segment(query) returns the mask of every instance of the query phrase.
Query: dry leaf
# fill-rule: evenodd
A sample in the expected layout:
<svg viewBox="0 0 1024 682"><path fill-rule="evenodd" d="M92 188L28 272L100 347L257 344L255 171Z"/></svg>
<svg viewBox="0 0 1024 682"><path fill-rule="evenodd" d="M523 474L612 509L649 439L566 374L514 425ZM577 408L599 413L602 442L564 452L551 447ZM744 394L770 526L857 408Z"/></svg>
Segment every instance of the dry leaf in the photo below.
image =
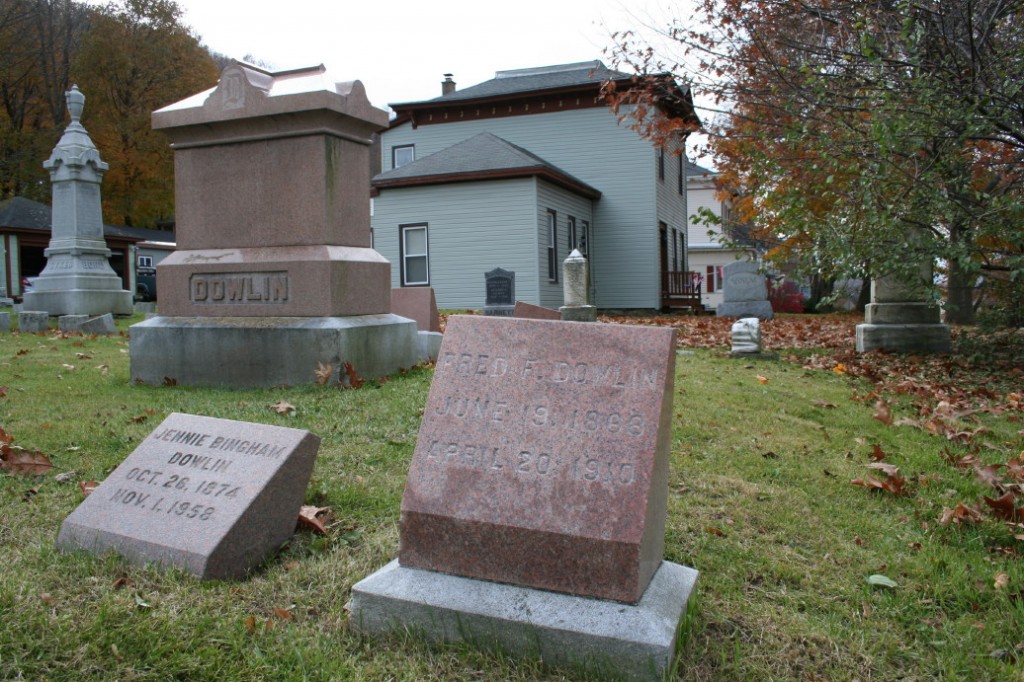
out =
<svg viewBox="0 0 1024 682"><path fill-rule="evenodd" d="M97 481L91 480L89 481L80 481L79 486L84 496L86 497L92 493L96 488L99 484Z"/></svg>
<svg viewBox="0 0 1024 682"><path fill-rule="evenodd" d="M718 528L711 527L707 527L706 530L708 532L721 537L725 537L726 534Z"/></svg>
<svg viewBox="0 0 1024 682"><path fill-rule="evenodd" d="M300 509L298 520L299 525L309 529L316 533L323 535L327 535L327 531L321 520L317 518L321 514L325 515L330 511L328 507L320 507L309 505L303 505Z"/></svg>
<svg viewBox="0 0 1024 682"><path fill-rule="evenodd" d="M838 407L835 403L817 399L811 401L813 405L823 408L828 409L834 409Z"/></svg>
<svg viewBox="0 0 1024 682"><path fill-rule="evenodd" d="M1024 521L1024 508L1017 508L1015 504L1015 495L1011 492L1006 492L1004 495L996 499L992 499L986 496L982 497L991 510L993 515L1003 520L1011 522L1019 522Z"/></svg>
<svg viewBox="0 0 1024 682"><path fill-rule="evenodd" d="M54 468L52 462L42 453L38 451L32 451L16 446L3 443L0 447L0 469L27 475L42 475L50 472Z"/></svg>
<svg viewBox="0 0 1024 682"><path fill-rule="evenodd" d="M171 377L165 376L163 380L163 385L169 387L177 385L177 380Z"/></svg>
<svg viewBox="0 0 1024 682"><path fill-rule="evenodd" d="M769 379L766 377L757 374L756 378L759 383L764 384L768 383Z"/></svg>
<svg viewBox="0 0 1024 682"><path fill-rule="evenodd" d="M120 577L111 584L114 589L119 589L123 587L134 585L134 581L129 578L125 577Z"/></svg>
<svg viewBox="0 0 1024 682"><path fill-rule="evenodd" d="M983 517L979 509L967 506L962 503L958 503L954 509L944 508L939 520L941 525L946 526L952 523L956 524L967 523L976 523L981 521Z"/></svg>
<svg viewBox="0 0 1024 682"><path fill-rule="evenodd" d="M294 416L297 408L293 405L283 400L271 405L269 407L279 414L290 416Z"/></svg>
<svg viewBox="0 0 1024 682"><path fill-rule="evenodd" d="M875 412L872 417L887 425L892 425L893 419L889 405L884 400L880 399L875 403Z"/></svg>
<svg viewBox="0 0 1024 682"><path fill-rule="evenodd" d="M348 380L348 388L357 389L361 387L365 380L359 377L351 363L346 361L344 365L345 372Z"/></svg>
<svg viewBox="0 0 1024 682"><path fill-rule="evenodd" d="M244 624L247 630L251 633L255 632L256 626L256 620L254 616L249 616L244 620Z"/></svg>
<svg viewBox="0 0 1024 682"><path fill-rule="evenodd" d="M1004 572L999 572L994 578L994 589L999 590L1005 589L1008 585L1009 579L1008 575Z"/></svg>
<svg viewBox="0 0 1024 682"><path fill-rule="evenodd" d="M294 619L292 612L288 609L276 607L273 610L275 616L282 620L289 621Z"/></svg>
<svg viewBox="0 0 1024 682"><path fill-rule="evenodd" d="M316 385L324 385L328 383L333 375L334 370L333 365L329 363L325 365L324 363L318 361L318 368L314 372L316 379Z"/></svg>
<svg viewBox="0 0 1024 682"><path fill-rule="evenodd" d="M847 369L845 365L841 363L837 363L832 369L834 373L842 375L847 373Z"/></svg>

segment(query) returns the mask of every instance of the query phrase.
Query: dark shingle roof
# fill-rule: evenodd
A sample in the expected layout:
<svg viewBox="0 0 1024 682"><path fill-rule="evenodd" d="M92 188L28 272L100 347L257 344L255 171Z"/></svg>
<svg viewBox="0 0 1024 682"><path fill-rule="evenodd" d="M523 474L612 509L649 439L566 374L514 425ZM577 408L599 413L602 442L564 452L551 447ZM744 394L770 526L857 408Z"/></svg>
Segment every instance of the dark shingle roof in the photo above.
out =
<svg viewBox="0 0 1024 682"><path fill-rule="evenodd" d="M689 161L687 159L686 166L686 176L709 176L718 174L717 172Z"/></svg>
<svg viewBox="0 0 1024 682"><path fill-rule="evenodd" d="M601 195L598 190L551 164L535 154L490 133L481 133L445 149L373 177L372 186L379 189L396 186L480 179L484 177L520 177L530 175L541 175L583 194L596 198Z"/></svg>
<svg viewBox="0 0 1024 682"><path fill-rule="evenodd" d="M508 96L518 93L533 92L587 85L594 85L610 79L629 78L627 74L607 68L602 62L596 60L586 62L497 72L493 79L427 101L431 103L440 103ZM391 104L394 108L416 102Z"/></svg>
<svg viewBox="0 0 1024 682"><path fill-rule="evenodd" d="M22 197L14 197L0 202L0 228L14 228L35 230L48 232L52 231L52 212L50 206ZM104 224L104 236L132 240L175 241L172 232L154 230L143 228L119 226Z"/></svg>

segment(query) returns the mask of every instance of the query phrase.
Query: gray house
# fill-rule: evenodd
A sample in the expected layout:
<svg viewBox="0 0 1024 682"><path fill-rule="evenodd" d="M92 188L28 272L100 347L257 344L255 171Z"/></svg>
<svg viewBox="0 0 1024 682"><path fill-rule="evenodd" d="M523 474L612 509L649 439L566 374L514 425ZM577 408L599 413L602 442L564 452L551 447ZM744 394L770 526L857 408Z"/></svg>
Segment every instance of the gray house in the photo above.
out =
<svg viewBox="0 0 1024 682"><path fill-rule="evenodd" d="M516 272L516 299L550 307L561 305L561 261L576 247L590 259L593 302L601 308L660 308L672 299L673 283L688 281L686 257L687 205L683 137L669 150L655 147L609 110L599 92L604 81L626 85L632 77L591 62L499 72L494 79L459 91L449 77L442 85L443 95L432 100L391 105L398 115L381 137L381 173L373 178L374 212L372 220L374 248L391 261L393 286L433 286L441 308L481 308L484 303L484 272L499 267ZM666 76L664 113L698 126L690 93Z"/></svg>

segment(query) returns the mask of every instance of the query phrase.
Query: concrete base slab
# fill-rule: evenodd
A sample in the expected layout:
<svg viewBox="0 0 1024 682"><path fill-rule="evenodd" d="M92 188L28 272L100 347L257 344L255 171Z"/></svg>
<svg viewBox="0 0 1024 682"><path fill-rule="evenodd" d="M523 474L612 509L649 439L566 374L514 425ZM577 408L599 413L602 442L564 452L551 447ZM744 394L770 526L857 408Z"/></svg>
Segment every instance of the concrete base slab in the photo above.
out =
<svg viewBox="0 0 1024 682"><path fill-rule="evenodd" d="M672 664L681 623L698 578L698 571L663 560L639 603L632 605L467 578L400 566L397 559L352 587L351 624L356 630L370 635L407 631L432 643L465 641L481 648L496 649L513 656L541 658L547 665L572 667L613 677L640 680L661 680Z"/></svg>
<svg viewBox="0 0 1024 682"><path fill-rule="evenodd" d="M764 320L769 320L773 318L773 310L769 301L765 300L760 300L756 301L742 301L724 302L719 304L716 309L716 315L719 317L733 317L737 318L752 317Z"/></svg>
<svg viewBox="0 0 1024 682"><path fill-rule="evenodd" d="M25 333L34 333L45 332L49 330L49 314L45 311L22 310L18 312L18 323L19 331Z"/></svg>
<svg viewBox="0 0 1024 682"><path fill-rule="evenodd" d="M909 352L942 353L951 351L951 339L949 326L941 324L861 324L856 326L856 352L866 352L874 350L882 350L894 352Z"/></svg>
<svg viewBox="0 0 1024 682"><path fill-rule="evenodd" d="M157 386L168 380L184 385L243 387L312 384L317 378L314 373L320 363L334 366L333 382L345 376L344 363L349 362L361 378L376 378L419 364L416 322L390 314L338 318L258 317L153 317L130 327L131 380Z"/></svg>
<svg viewBox="0 0 1024 682"><path fill-rule="evenodd" d="M581 305L579 306L563 306L559 308L559 311L562 321L597 322L597 307L589 305Z"/></svg>
<svg viewBox="0 0 1024 682"><path fill-rule="evenodd" d="M421 361L436 361L439 355L439 350L444 336L439 332L418 331L418 351Z"/></svg>
<svg viewBox="0 0 1024 682"><path fill-rule="evenodd" d="M126 316L133 313L133 295L125 290L74 289L61 291L35 291L27 293L23 296L24 305L34 310L45 310L52 316L75 315L95 316L109 313Z"/></svg>

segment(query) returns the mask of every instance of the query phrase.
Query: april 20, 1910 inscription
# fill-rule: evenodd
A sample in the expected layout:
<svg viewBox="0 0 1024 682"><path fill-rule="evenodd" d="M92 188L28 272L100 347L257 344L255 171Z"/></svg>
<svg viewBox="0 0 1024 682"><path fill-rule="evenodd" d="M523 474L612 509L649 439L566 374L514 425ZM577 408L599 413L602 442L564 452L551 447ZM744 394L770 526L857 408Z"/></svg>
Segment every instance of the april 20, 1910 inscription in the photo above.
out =
<svg viewBox="0 0 1024 682"><path fill-rule="evenodd" d="M93 492L63 523L57 543L61 550L116 551L135 563L155 563L181 568L202 578L239 578L292 535L320 441L309 431L175 413L168 416Z"/></svg>
<svg viewBox="0 0 1024 682"><path fill-rule="evenodd" d="M449 320L424 414L402 505L400 564L459 575L628 602L638 600L662 558L668 448L675 351L674 330L613 325L590 325L526 319L455 316Z"/></svg>

